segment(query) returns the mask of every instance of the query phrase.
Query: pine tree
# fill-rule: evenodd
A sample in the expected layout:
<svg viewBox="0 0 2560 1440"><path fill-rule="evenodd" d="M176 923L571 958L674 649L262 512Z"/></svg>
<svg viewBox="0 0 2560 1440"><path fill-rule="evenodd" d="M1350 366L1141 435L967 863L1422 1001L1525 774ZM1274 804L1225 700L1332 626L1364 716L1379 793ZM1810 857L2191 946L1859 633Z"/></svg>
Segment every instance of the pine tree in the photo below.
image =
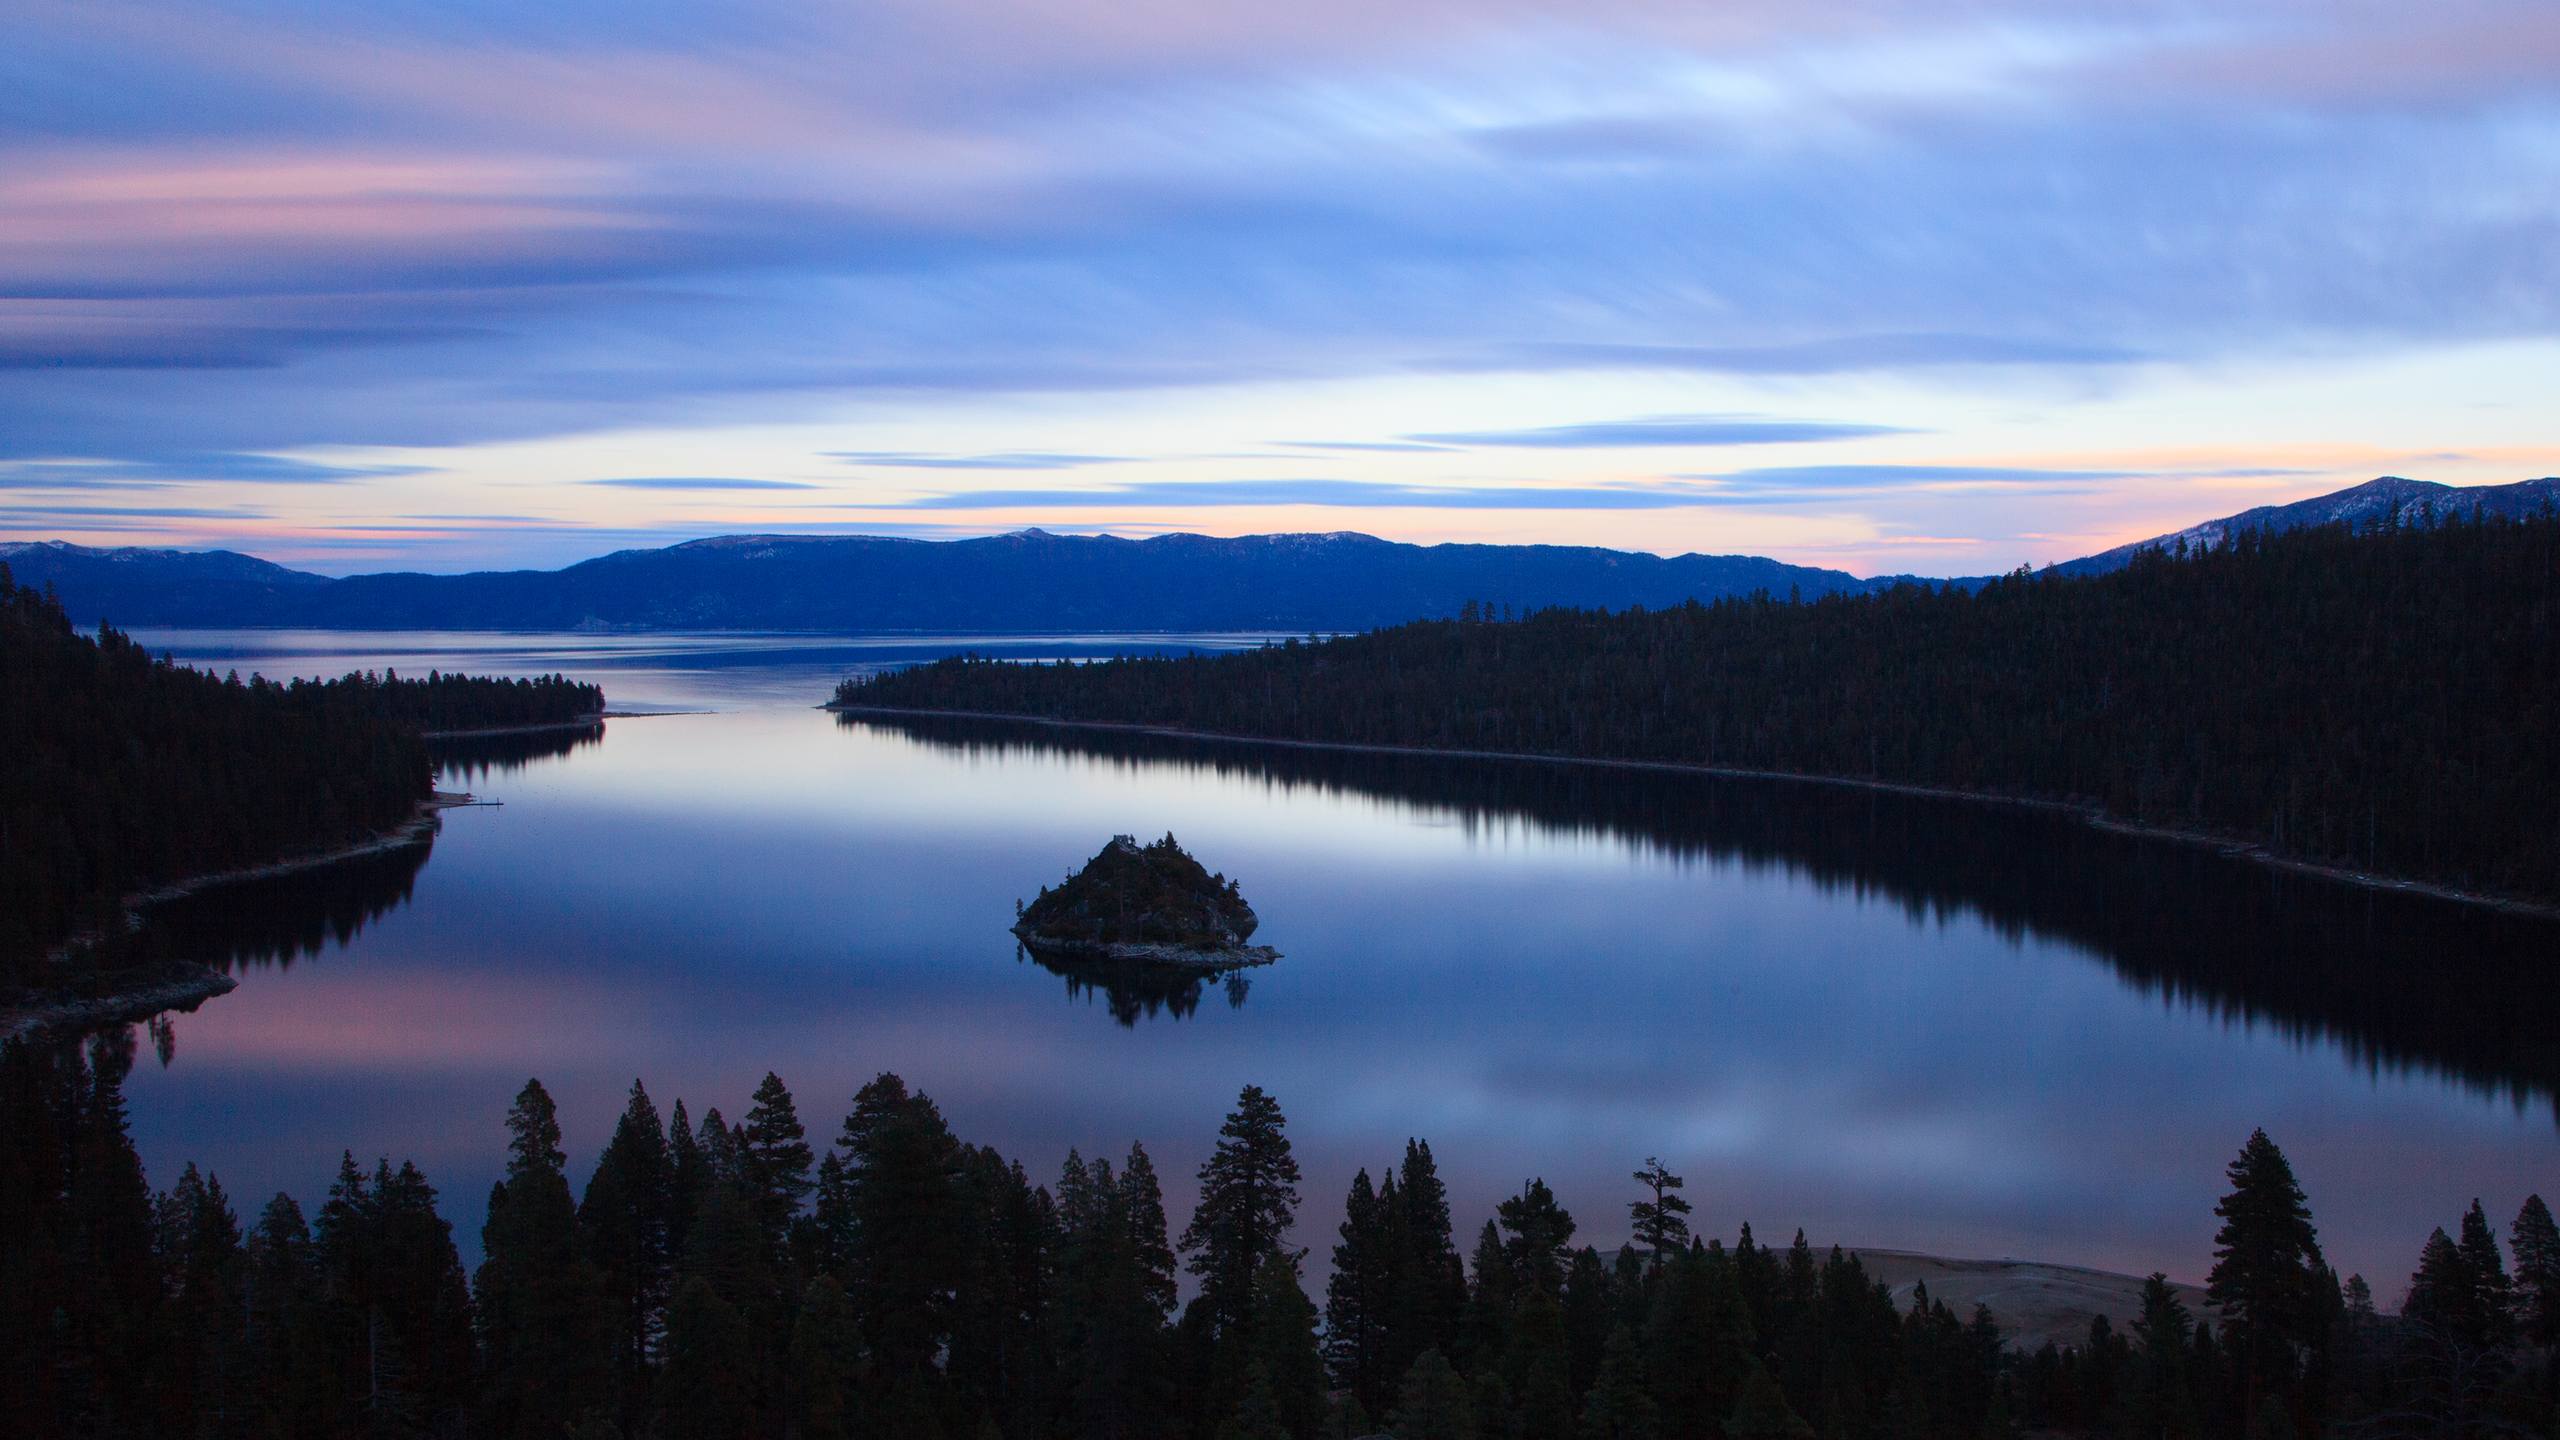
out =
<svg viewBox="0 0 2560 1440"><path fill-rule="evenodd" d="M1135 1258L1139 1293L1160 1325L1170 1318L1178 1302L1177 1262L1170 1239L1160 1180L1143 1145L1132 1143L1117 1185L1132 1254Z"/></svg>
<svg viewBox="0 0 2560 1440"><path fill-rule="evenodd" d="M1531 1178L1519 1194L1497 1205L1497 1219L1507 1235L1502 1250L1515 1278L1522 1287L1553 1296L1560 1295L1568 1250L1576 1224L1541 1178Z"/></svg>
<svg viewBox="0 0 2560 1440"><path fill-rule="evenodd" d="M754 1433L755 1402L749 1379L755 1368L752 1337L746 1322L699 1277L684 1281L672 1300L667 1321L665 1367L657 1387L656 1435L665 1440L745 1440Z"/></svg>
<svg viewBox="0 0 2560 1440"><path fill-rule="evenodd" d="M832 1147L818 1163L810 1225L803 1229L800 1262L811 1273L843 1277L851 1259L854 1241L854 1216L850 1175L840 1155Z"/></svg>
<svg viewBox="0 0 2560 1440"><path fill-rule="evenodd" d="M778 1076L769 1071L758 1087L740 1130L746 1181L772 1258L778 1262L784 1257L793 1223L814 1186L811 1173L813 1156L789 1090Z"/></svg>
<svg viewBox="0 0 2560 1440"><path fill-rule="evenodd" d="M477 1282L482 1349L488 1371L482 1397L486 1432L495 1436L552 1437L606 1406L611 1391L605 1378L608 1353L596 1273L579 1252L575 1207L568 1187L555 1106L537 1079L528 1081L509 1112L510 1156L505 1176L492 1190L483 1237L485 1257Z"/></svg>
<svg viewBox="0 0 2560 1440"><path fill-rule="evenodd" d="M1465 1268L1454 1243L1449 1202L1428 1143L1409 1137L1395 1181L1392 1198L1384 1200L1391 1230L1400 1237L1400 1248L1391 1277L1381 1364L1386 1374L1401 1378L1426 1350L1439 1350L1445 1358L1458 1345L1458 1323L1468 1301Z"/></svg>
<svg viewBox="0 0 2560 1440"><path fill-rule="evenodd" d="M165 1327L170 1346L164 1383L180 1426L206 1433L219 1433L242 1425L250 1402L244 1332L245 1282L239 1227L217 1177L203 1177L191 1162L157 1206L156 1247L166 1286Z"/></svg>
<svg viewBox="0 0 2560 1440"><path fill-rule="evenodd" d="M1633 1242L1650 1250L1657 1269L1689 1242L1689 1225L1684 1217L1693 1211L1690 1202L1674 1193L1685 1186L1684 1179L1667 1171L1658 1158L1649 1156L1644 1167L1633 1173L1633 1178L1648 1190L1650 1197L1630 1203Z"/></svg>
<svg viewBox="0 0 2560 1440"><path fill-rule="evenodd" d="M635 1079L623 1113L590 1179L576 1215L582 1250L594 1270L607 1315L605 1340L614 1353L614 1409L625 1431L636 1426L645 1401L650 1358L661 1334L673 1274L668 1234L673 1197L671 1164L661 1119L643 1085Z"/></svg>
<svg viewBox="0 0 2560 1440"><path fill-rule="evenodd" d="M2440 1226L2432 1232L2421 1253L2418 1269L2413 1274L2401 1309L2404 1319L2430 1328L2451 1342L2478 1347L2488 1323L2477 1307L2481 1289L2461 1248Z"/></svg>
<svg viewBox="0 0 2560 1440"><path fill-rule="evenodd" d="M1583 1440L1653 1440L1658 1433L1658 1419L1633 1333L1626 1325L1617 1325L1608 1335L1598 1373L1587 1395L1580 1430Z"/></svg>
<svg viewBox="0 0 2560 1440"><path fill-rule="evenodd" d="M1219 1142L1201 1170L1199 1203L1180 1243L1192 1273L1202 1280L1200 1300L1215 1336L1239 1332L1250 1314L1255 1275L1279 1246L1294 1220L1299 1170L1285 1133L1285 1119L1277 1103L1257 1086L1247 1085L1221 1128Z"/></svg>
<svg viewBox="0 0 2560 1440"><path fill-rule="evenodd" d="M1815 1431L1791 1408L1773 1375L1756 1361L1750 1367L1732 1411L1722 1430L1726 1440L1812 1440Z"/></svg>
<svg viewBox="0 0 2560 1440"><path fill-rule="evenodd" d="M1608 1336L1617 1321L1611 1275L1594 1248L1587 1246L1575 1251L1568 1269L1562 1300L1562 1313L1573 1393L1581 1395L1594 1383L1604 1355Z"/></svg>
<svg viewBox="0 0 2560 1440"><path fill-rule="evenodd" d="M1488 1219L1479 1234L1472 1261L1472 1280L1459 1328L1459 1352L1464 1371L1475 1376L1491 1374L1507 1350L1520 1287L1494 1221Z"/></svg>
<svg viewBox="0 0 2560 1440"><path fill-rule="evenodd" d="M1388 1229L1392 1217L1364 1169L1357 1172L1345 1200L1345 1218L1339 1226L1325 1308L1325 1359L1334 1384L1358 1396L1364 1408L1385 1409L1392 1381L1385 1371L1384 1355L1389 1297L1394 1278L1399 1238Z"/></svg>
<svg viewBox="0 0 2560 1440"><path fill-rule="evenodd" d="M688 1250L691 1221L702 1203L709 1187L709 1168L697 1142L695 1129L680 1096L669 1112L667 1134L669 1201L667 1217L667 1244L671 1259L682 1257Z"/></svg>
<svg viewBox="0 0 2560 1440"><path fill-rule="evenodd" d="M266 1429L289 1435L311 1434L323 1428L330 1406L318 1326L319 1278L310 1232L300 1206L281 1192L263 1210L244 1247L244 1340L248 1353L249 1390L260 1398Z"/></svg>
<svg viewBox="0 0 2560 1440"><path fill-rule="evenodd" d="M790 1344L788 1373L789 1407L794 1432L803 1440L850 1440L856 1428L861 1340L853 1308L836 1279L823 1275L811 1282L798 1308Z"/></svg>
<svg viewBox="0 0 2560 1440"><path fill-rule="evenodd" d="M2187 1440L2197 1434L2198 1420L2188 1376L2193 1340L2191 1315L2163 1274L2156 1272L2146 1280L2141 1297L2141 1311L2131 1326L2135 1344L2135 1371L2127 1399L2126 1429L2135 1440Z"/></svg>
<svg viewBox="0 0 2560 1440"><path fill-rule="evenodd" d="M2242 1414L2255 1416L2261 1394L2286 1390L2292 1377L2297 1346L2305 1344L2314 1314L2313 1275L2322 1262L2309 1209L2284 1155L2261 1129L2254 1132L2226 1172L2233 1189L2216 1206L2216 1215L2224 1222L2216 1234L2215 1262L2208 1278L2208 1296L2224 1317L2225 1346L2238 1352Z"/></svg>
<svg viewBox="0 0 2560 1440"><path fill-rule="evenodd" d="M2528 1343L2544 1347L2560 1346L2560 1227L2540 1196L2534 1193L2525 1200L2511 1228L2511 1243L2514 1260L2514 1284L2521 1332Z"/></svg>
<svg viewBox="0 0 2560 1440"><path fill-rule="evenodd" d="M1256 1276L1247 1342L1250 1369L1265 1378L1281 1428L1301 1440L1314 1440L1326 1415L1324 1363L1317 1342L1317 1312L1301 1287L1296 1254L1281 1248L1266 1257Z"/></svg>
<svg viewBox="0 0 2560 1440"><path fill-rule="evenodd" d="M2458 1246L2472 1285L2471 1312L2478 1317L2474 1342L2485 1349L2504 1347L2514 1339L2514 1293L2495 1236L2476 1197L2461 1222Z"/></svg>
<svg viewBox="0 0 2560 1440"><path fill-rule="evenodd" d="M898 1075L883 1073L857 1093L837 1145L845 1157L852 1223L848 1294L853 1297L884 1384L902 1392L890 1397L893 1404L906 1404L948 1337L951 1319L948 1298L964 1266L960 1189L961 1151L937 1107L923 1094L911 1094Z"/></svg>
<svg viewBox="0 0 2560 1440"><path fill-rule="evenodd" d="M1217 1432L1217 1440L1293 1440L1293 1433L1281 1418L1281 1409L1271 1378L1258 1361L1250 1361L1244 1372L1239 1400Z"/></svg>
<svg viewBox="0 0 2560 1440"><path fill-rule="evenodd" d="M1437 1348L1425 1350L1402 1379L1390 1427L1397 1440L1477 1440L1478 1431L1468 1385Z"/></svg>
<svg viewBox="0 0 2560 1440"><path fill-rule="evenodd" d="M1569 1356L1559 1298L1541 1287L1525 1288L1515 1313L1510 1341L1505 1355L1504 1376L1515 1399L1518 1440L1571 1440L1575 1419Z"/></svg>

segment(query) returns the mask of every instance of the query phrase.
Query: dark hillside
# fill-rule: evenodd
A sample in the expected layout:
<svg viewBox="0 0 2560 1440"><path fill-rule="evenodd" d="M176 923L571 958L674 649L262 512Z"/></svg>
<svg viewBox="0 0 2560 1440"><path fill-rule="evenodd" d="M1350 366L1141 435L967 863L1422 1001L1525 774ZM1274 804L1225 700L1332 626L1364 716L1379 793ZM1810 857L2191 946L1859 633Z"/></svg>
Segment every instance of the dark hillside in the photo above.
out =
<svg viewBox="0 0 2560 1440"><path fill-rule="evenodd" d="M1793 605L1767 596L1621 613L1554 609L1511 623L1428 620L1327 643L1285 645L1241 654L1038 667L956 659L843 686L841 704L1131 723L1271 738L1658 761L1845 777L2086 804L2131 821L2228 833L2290 856L2471 887L2560 897L2560 663L2560 520L2541 518L2355 534L2341 528L2241 535L2208 554L2151 554L2103 577L2009 576L1972 591L1914 586Z"/></svg>

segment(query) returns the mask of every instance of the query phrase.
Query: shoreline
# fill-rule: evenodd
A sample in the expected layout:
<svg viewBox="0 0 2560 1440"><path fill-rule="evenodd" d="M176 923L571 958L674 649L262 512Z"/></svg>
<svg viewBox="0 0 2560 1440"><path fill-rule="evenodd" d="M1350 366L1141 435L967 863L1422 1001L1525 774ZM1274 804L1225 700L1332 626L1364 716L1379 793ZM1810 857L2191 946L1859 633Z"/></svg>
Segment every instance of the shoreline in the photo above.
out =
<svg viewBox="0 0 2560 1440"><path fill-rule="evenodd" d="M614 712L599 712L586 716L569 720L518 725L454 730L428 730L419 732L419 739L431 741L466 739L600 728L607 718L624 718Z"/></svg>
<svg viewBox="0 0 2560 1440"><path fill-rule="evenodd" d="M24 1004L0 1005L0 1043L29 1038L51 1030L129 1022L171 1009L193 1010L204 1001L231 992L239 982L230 976L197 962L174 961L134 975L132 984L95 994L40 999ZM411 816L367 838L330 850L296 855L258 865L188 877L121 896L114 925L129 933L140 928L146 908L224 886L283 876L430 842L440 830L442 810L479 804L468 792L435 791L415 805ZM79 952L107 940L111 930L94 928L73 934L45 952L42 965L63 965Z"/></svg>
<svg viewBox="0 0 2560 1440"><path fill-rule="evenodd" d="M840 715L973 719L1247 745L1336 752L1504 761L1826 785L1921 798L2029 809L2069 816L2100 829L2130 836L2215 849L2225 856L2336 883L2463 904L2528 918L2560 921L2560 904L2485 892L2283 856L2250 839L2207 831L2124 820L2095 806L2066 801L1873 779L1682 762L1554 755L1526 752L1260 737L1141 723L1066 719L1017 713L827 703L816 708Z"/></svg>
<svg viewBox="0 0 2560 1440"><path fill-rule="evenodd" d="M1017 926L1013 932L1022 948L1037 957L1056 964L1095 967L1124 966L1161 968L1212 977L1236 970L1275 963L1282 957L1272 946L1238 946L1216 950L1188 949L1168 944L1062 940L1037 936Z"/></svg>
<svg viewBox="0 0 2560 1440"><path fill-rule="evenodd" d="M432 730L419 732L419 738L429 741L443 741L507 736L600 728L607 720L699 715L717 713L705 710L625 711L607 709L578 719L520 725L453 730Z"/></svg>

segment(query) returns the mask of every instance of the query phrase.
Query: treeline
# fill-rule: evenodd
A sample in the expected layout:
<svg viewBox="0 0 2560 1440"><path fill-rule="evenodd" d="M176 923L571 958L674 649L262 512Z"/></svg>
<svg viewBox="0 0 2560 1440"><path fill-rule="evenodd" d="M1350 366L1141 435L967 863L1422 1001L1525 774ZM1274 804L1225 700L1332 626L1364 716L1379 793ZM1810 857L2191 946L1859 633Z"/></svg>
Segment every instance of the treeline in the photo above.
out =
<svg viewBox="0 0 2560 1440"><path fill-rule="evenodd" d="M531 1081L508 1114L508 1165L485 1206L482 1265L468 1280L430 1182L412 1164L347 1158L316 1213L279 1194L245 1221L217 1179L190 1167L154 1196L127 1138L122 1084L134 1058L129 1029L75 1048L10 1047L0 1069L0 1432L15 1435L604 1437L1303 1440L1385 1433L1411 1440L2008 1440L2040 1429L2153 1440L2309 1440L2321 1434L2549 1434L2560 1240L2538 1199L2517 1220L2511 1273L2479 1209L2427 1245L2402 1319L2377 1315L2364 1282L2328 1271L2290 1168L2262 1134L2232 1164L2206 1319L2156 1276L2128 1334L2097 1321L2085 1345L2012 1353L1987 1310L1960 1316L1919 1289L1901 1304L1849 1254L1696 1238L1682 1179L1651 1159L1634 1174L1626 1245L1604 1255L1542 1180L1499 1204L1464 1258L1428 1144L1351 1180L1322 1295L1310 1295L1295 1224L1300 1178L1277 1102L1247 1086L1199 1174L1199 1202L1178 1236L1143 1146L1116 1163L1070 1153L1053 1185L954 1135L931 1100L884 1074L856 1094L831 1147L817 1156L786 1086L768 1075L738 1120L660 1112L639 1084L583 1188L573 1192L552 1101Z"/></svg>
<svg viewBox="0 0 2560 1440"><path fill-rule="evenodd" d="M1326 642L1223 655L1028 666L963 657L842 684L837 703L1166 726L1250 737L1668 762L1855 778L2089 804L2121 818L2247 837L2285 855L2488 889L2560 896L2560 748L2560 664L2560 517L2367 531L2248 532L2209 552L2147 555L2115 574L2077 579L2021 572L1972 590L1918 586L1797 603L1764 595L1657 611L1540 610L1514 622L1489 619L1495 607Z"/></svg>
<svg viewBox="0 0 2560 1440"><path fill-rule="evenodd" d="M431 671L424 680L401 680L395 672L351 674L338 684L366 689L384 714L396 722L423 731L466 731L544 725L564 725L600 717L605 703L602 688L557 674L527 678L475 677Z"/></svg>
<svg viewBox="0 0 2560 1440"><path fill-rule="evenodd" d="M0 992L47 981L42 952L78 930L111 925L127 893L191 876L250 866L350 843L402 821L430 794L433 771L420 729L522 723L599 708L595 689L556 678L533 683L438 676L426 682L359 674L328 682L224 678L173 665L113 629L77 634L50 595L16 586L0 568L0 818Z"/></svg>

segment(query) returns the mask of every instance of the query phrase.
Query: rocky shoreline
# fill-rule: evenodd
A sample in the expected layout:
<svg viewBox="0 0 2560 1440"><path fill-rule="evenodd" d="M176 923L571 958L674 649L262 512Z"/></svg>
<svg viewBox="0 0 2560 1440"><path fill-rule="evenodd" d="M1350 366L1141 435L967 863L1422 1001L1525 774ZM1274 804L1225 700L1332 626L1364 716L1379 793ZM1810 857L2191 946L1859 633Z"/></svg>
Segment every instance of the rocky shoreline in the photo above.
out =
<svg viewBox="0 0 2560 1440"><path fill-rule="evenodd" d="M64 991L24 991L0 998L0 1044L53 1031L86 1029L139 1020L166 1010L190 1010L237 987L237 980L211 967L188 961L170 961L123 971L80 972ZM418 803L410 818L355 844L249 867L192 877L124 896L116 925L127 933L140 927L142 909L226 885L277 877L431 841L440 828L442 810L477 803L470 794L438 791ZM77 955L113 939L112 930L90 930L67 939L46 953L44 964L67 967ZM84 984L99 986L95 993L77 993Z"/></svg>
<svg viewBox="0 0 2560 1440"><path fill-rule="evenodd" d="M196 962L175 961L148 968L136 983L125 983L122 976L103 977L118 981L112 989L98 995L73 998L53 997L17 1006L0 1007L0 1044L60 1031L80 1031L137 1022L168 1011L193 1011L204 1002L237 989L237 979Z"/></svg>
<svg viewBox="0 0 2560 1440"><path fill-rule="evenodd" d="M1121 964L1164 967L1209 974L1274 963L1281 957L1273 947L1237 945L1202 949L1162 943L1129 943L1065 940L1039 935L1026 925L1018 925L1012 930L1024 948L1045 959L1076 964Z"/></svg>

